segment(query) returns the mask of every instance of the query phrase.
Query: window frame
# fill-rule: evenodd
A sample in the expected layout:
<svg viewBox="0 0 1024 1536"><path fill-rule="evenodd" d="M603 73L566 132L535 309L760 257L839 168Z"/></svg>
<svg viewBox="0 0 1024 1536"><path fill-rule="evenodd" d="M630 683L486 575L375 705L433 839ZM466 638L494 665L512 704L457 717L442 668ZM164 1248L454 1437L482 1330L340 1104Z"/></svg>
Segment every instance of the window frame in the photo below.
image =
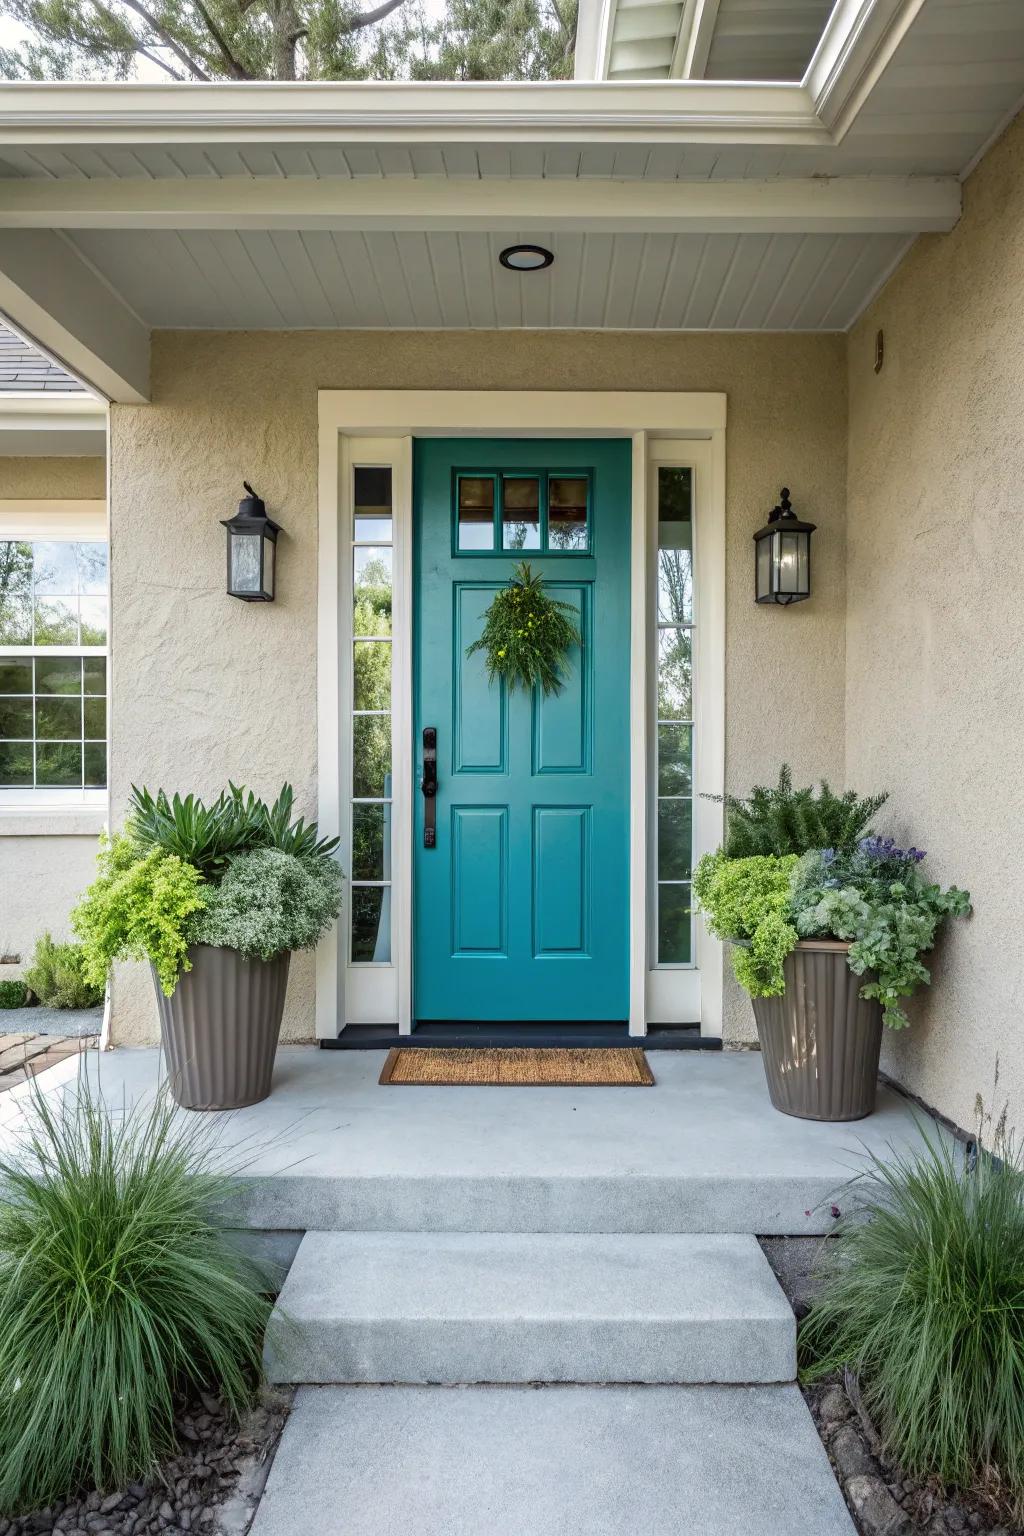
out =
<svg viewBox="0 0 1024 1536"><path fill-rule="evenodd" d="M521 467L512 469L493 463L486 466L460 465L453 468L451 491L451 524L452 556L459 559L548 560L575 560L596 558L593 510L595 474L591 467L569 469ZM584 548L560 549L550 546L550 483L558 480L583 480L586 484L586 544ZM540 545L534 548L508 549L503 544L504 484L506 480L524 480L537 478ZM494 487L492 514L492 547L477 549L459 547L459 482L468 479L492 480Z"/></svg>
<svg viewBox="0 0 1024 1536"><path fill-rule="evenodd" d="M111 699L109 527L106 503L101 500L22 500L0 499L0 542L103 542L107 547L107 640L105 646L16 646L0 644L0 657L104 657L106 664L106 728L103 740L107 759L107 785L103 787L67 786L0 786L0 812L28 810L38 812L48 807L70 809L92 807L105 811L109 794L110 760L110 705ZM33 742L37 742L33 721Z"/></svg>

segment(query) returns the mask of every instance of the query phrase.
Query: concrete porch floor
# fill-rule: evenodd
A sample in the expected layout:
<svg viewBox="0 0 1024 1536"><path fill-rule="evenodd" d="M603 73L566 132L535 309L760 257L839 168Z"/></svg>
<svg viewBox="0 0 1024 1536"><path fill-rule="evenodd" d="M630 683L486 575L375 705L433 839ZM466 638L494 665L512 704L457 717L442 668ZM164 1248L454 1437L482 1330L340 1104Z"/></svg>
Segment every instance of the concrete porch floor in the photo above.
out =
<svg viewBox="0 0 1024 1536"><path fill-rule="evenodd" d="M829 1232L833 1202L842 1209L867 1151L882 1155L916 1140L915 1111L893 1091L880 1087L876 1114L860 1122L824 1125L779 1115L771 1106L757 1053L657 1053L649 1057L657 1082L654 1088L438 1088L377 1085L385 1054L284 1047L278 1053L272 1096L262 1104L210 1118L228 1160L242 1165L236 1214L239 1225L266 1231L717 1232L803 1235ZM162 1075L159 1051L125 1049L64 1062L40 1079L47 1092L63 1092L86 1069L109 1103L116 1107L154 1094ZM25 1090L19 1087L0 1099L0 1142L9 1141L24 1110Z"/></svg>

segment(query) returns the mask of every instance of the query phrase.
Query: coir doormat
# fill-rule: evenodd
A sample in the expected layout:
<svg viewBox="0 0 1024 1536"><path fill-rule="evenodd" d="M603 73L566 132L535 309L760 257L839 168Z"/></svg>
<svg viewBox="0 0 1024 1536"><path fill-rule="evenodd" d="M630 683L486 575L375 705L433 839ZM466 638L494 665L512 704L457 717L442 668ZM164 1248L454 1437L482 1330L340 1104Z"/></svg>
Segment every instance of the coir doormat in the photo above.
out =
<svg viewBox="0 0 1024 1536"><path fill-rule="evenodd" d="M650 1086L656 1083L643 1050L635 1048L435 1048L393 1048L389 1053L379 1080L383 1085L520 1086Z"/></svg>

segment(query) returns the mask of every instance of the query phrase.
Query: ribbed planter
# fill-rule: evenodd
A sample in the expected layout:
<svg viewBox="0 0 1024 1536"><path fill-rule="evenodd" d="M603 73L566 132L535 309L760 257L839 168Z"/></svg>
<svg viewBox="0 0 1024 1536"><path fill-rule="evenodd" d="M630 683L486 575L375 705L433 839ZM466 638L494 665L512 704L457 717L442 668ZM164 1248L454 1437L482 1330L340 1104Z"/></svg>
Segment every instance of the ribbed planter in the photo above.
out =
<svg viewBox="0 0 1024 1536"><path fill-rule="evenodd" d="M287 952L270 961L250 959L231 949L196 944L187 951L192 969L181 974L173 996L167 999L154 976L171 1092L178 1105L195 1110L234 1109L257 1103L269 1095L285 999L290 957Z"/></svg>
<svg viewBox="0 0 1024 1536"><path fill-rule="evenodd" d="M752 999L770 1098L774 1107L785 1114L820 1121L845 1121L863 1118L874 1112L882 1030L881 1004L859 996L864 979L851 972L846 961L850 944L829 940L802 940L784 962L785 992L781 997Z"/></svg>

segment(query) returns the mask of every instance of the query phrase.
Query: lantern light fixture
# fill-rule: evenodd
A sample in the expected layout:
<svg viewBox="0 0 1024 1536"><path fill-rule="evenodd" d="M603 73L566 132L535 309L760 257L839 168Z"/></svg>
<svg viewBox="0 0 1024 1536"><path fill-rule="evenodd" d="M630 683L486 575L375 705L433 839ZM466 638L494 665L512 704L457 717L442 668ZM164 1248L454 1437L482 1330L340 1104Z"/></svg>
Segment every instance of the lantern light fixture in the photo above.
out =
<svg viewBox="0 0 1024 1536"><path fill-rule="evenodd" d="M789 489L783 486L779 502L770 513L767 524L755 533L755 601L759 604L777 604L786 606L809 598L811 589L810 540L817 525L797 519L792 508Z"/></svg>
<svg viewBox="0 0 1024 1536"><path fill-rule="evenodd" d="M265 503L245 480L243 485L247 495L240 501L237 514L221 522L227 531L227 593L246 602L273 602L275 595L276 560L276 543L280 527L267 516Z"/></svg>

